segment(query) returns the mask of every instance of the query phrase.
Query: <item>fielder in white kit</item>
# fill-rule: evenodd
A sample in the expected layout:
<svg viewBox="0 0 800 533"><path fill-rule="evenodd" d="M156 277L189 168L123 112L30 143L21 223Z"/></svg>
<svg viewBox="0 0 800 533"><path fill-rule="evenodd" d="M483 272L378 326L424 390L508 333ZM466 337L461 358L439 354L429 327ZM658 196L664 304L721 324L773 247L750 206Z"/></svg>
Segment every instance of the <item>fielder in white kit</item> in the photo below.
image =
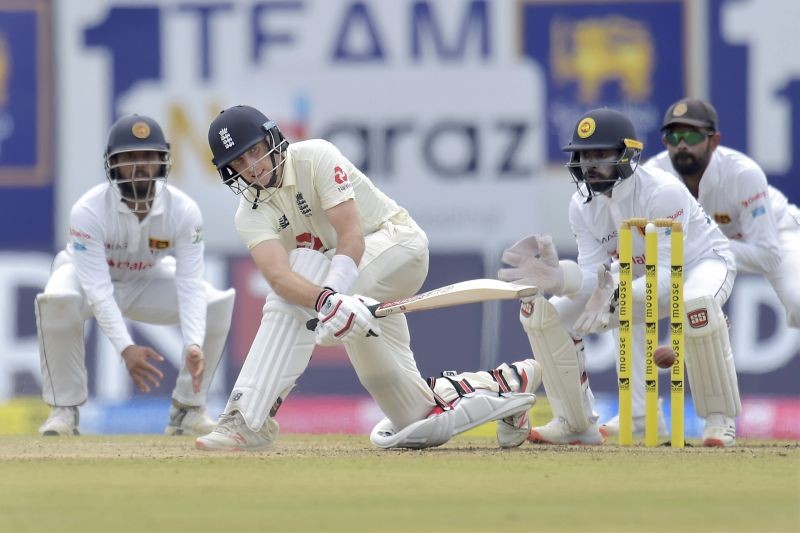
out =
<svg viewBox="0 0 800 533"><path fill-rule="evenodd" d="M555 296L548 300L540 296L521 308L521 321L544 373L544 386L555 415L549 424L531 429L529 440L535 443L574 444L600 444L604 441L593 406L594 400L584 366L582 335L617 327L615 282L609 271L610 262L618 260L618 229L623 220L636 217L651 219L667 218L680 222L684 229L684 256L686 331L686 363L695 409L706 421L702 439L705 446L732 446L735 442L735 418L741 410L737 381L726 321L721 308L730 293L737 272L727 240L679 181L667 173L637 166L642 147L629 118L611 109L595 109L584 114L577 123L571 141L563 150L573 153L567 166L578 189L570 201L569 220L578 245L578 262L560 261L550 236L535 235L522 240L504 252L503 261L513 267L499 271L502 280L535 285ZM643 322L644 282L644 235L633 233L633 278L634 322ZM659 230L659 292L662 316L667 316L669 285L669 230L665 228ZM632 358L643 360L643 342L639 353Z"/></svg>
<svg viewBox="0 0 800 533"><path fill-rule="evenodd" d="M412 353L406 318L400 313L376 320L365 306L376 301L356 294L365 294L383 301L407 297L419 291L428 271L428 240L407 212L376 188L368 178L327 141L317 139L288 143L275 123L255 108L239 105L222 111L210 125L208 139L221 180L241 197L234 223L269 286L260 326L215 431L196 440L199 449L230 451L269 449L280 430L274 416L308 364L315 345L343 344L360 380L386 416L371 432L371 442L381 448L425 448L442 444L456 434L489 420L506 419L498 424L498 441L505 447L519 446L527 438L527 413L535 400L534 391L541 381L541 369L531 359L485 372L445 374L427 381L420 376ZM315 317L320 322L312 332L305 324Z"/></svg>
<svg viewBox="0 0 800 533"><path fill-rule="evenodd" d="M790 327L800 328L800 279L797 275L800 270L800 209L787 201L786 195L768 184L766 175L756 162L741 152L720 145L721 137L718 128L717 112L709 102L692 99L683 99L669 106L662 125L663 141L667 149L646 162L646 166L667 171L680 178L729 239L739 273L761 274L768 280L785 309L787 322Z"/></svg>
<svg viewBox="0 0 800 533"><path fill-rule="evenodd" d="M84 324L92 315L126 365L136 387L144 393L160 385L163 374L155 364L164 358L152 348L135 344L122 318L153 324L180 324L183 341L182 365L172 395L166 434L206 434L216 424L208 417L205 406L208 388L219 362L230 326L235 290L218 291L203 280L204 250L201 213L196 203L184 193L165 183L171 164L169 146L159 125L150 117L135 114L122 117L111 126L104 160L108 182L91 188L71 207L68 244L55 258L50 278L43 292L36 296L36 313L40 352L44 401L53 407L51 414L39 430L43 435L79 435L79 406L89 398L85 361Z"/></svg>

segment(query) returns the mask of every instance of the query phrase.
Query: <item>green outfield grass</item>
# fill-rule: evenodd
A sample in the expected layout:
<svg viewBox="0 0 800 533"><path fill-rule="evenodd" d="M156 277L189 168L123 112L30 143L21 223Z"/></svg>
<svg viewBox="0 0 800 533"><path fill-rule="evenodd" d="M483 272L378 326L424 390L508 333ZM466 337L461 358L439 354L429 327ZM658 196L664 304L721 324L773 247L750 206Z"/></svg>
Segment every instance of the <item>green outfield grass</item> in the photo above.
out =
<svg viewBox="0 0 800 533"><path fill-rule="evenodd" d="M18 532L29 531L209 531L222 532L273 531L749 531L800 531L800 447L798 443L745 441L733 449L620 448L612 444L601 447L537 447L527 444L516 450L501 451L485 432L472 432L439 448L426 451L382 451L371 447L366 436L327 435L323 436L282 435L273 451L249 454L210 454L193 450L191 439L159 436L48 438L28 436L0 437L0 531Z"/></svg>

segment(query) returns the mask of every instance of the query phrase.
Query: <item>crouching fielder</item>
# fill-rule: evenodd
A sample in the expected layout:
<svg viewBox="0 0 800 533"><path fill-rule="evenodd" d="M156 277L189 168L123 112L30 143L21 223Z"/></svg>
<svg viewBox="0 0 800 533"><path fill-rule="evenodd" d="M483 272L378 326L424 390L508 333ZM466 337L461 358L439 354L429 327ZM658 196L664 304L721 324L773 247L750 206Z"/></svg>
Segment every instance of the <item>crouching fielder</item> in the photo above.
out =
<svg viewBox="0 0 800 533"><path fill-rule="evenodd" d="M79 434L79 406L87 400L88 390L84 340L84 321L93 316L124 362L136 386L145 393L158 386L163 376L156 363L164 358L150 347L135 345L122 318L153 324L180 324L184 343L183 361L173 393L166 434L205 434L215 426L205 410L207 391L221 356L230 325L235 290L219 291L203 281L204 251L201 214L195 202L185 194L165 183L170 167L170 149L157 122L147 116L131 115L120 118L110 129L105 157L108 182L92 188L73 205L70 216L70 242L54 261L52 274L43 292L36 297L36 313L44 400L53 410L39 431L45 435Z"/></svg>
<svg viewBox="0 0 800 533"><path fill-rule="evenodd" d="M382 448L424 448L441 445L454 435L487 421L507 418L509 423L526 418L542 375L532 359L485 372L446 375L427 381L420 376L411 349L406 317L397 314L376 321L364 304L375 300L351 294L367 294L384 301L410 296L420 289L428 270L428 240L406 211L382 193L330 143L319 139L288 144L274 122L252 107L238 106L224 110L212 123L208 133L215 164L225 184L241 197L235 225L270 287L259 328L216 430L195 440L199 449L235 451L270 448L279 430L274 416L308 363L315 345L343 344L360 381L387 417L372 430L371 442ZM503 427L500 444L512 447L523 443L528 433ZM315 333L308 330L305 323L312 318L320 319Z"/></svg>
<svg viewBox="0 0 800 533"><path fill-rule="evenodd" d="M623 219L642 217L649 219L667 218L682 223L684 240L686 366L696 412L706 421L702 439L705 446L732 446L735 442L735 419L741 408L734 362L725 319L721 308L731 291L736 272L728 241L682 184L668 173L636 166L642 146L628 117L607 108L587 112L575 127L572 140L564 150L573 153L568 167L578 188L569 205L569 221L578 246L578 262L561 261L549 236L530 236L504 252L503 261L514 267L499 271L500 279L535 285L555 296L549 301L540 297L522 308L521 319L537 360L543 366L545 390L553 407L554 419L548 424L530 431L533 442L597 444L603 441L593 408L593 399L585 371L581 335L616 328L616 285L605 265L617 258L619 225ZM643 323L644 291L644 235L633 232L633 279L634 323ZM668 316L670 237L669 228L658 229L659 266L658 285L662 316ZM633 356L643 357L641 351Z"/></svg>

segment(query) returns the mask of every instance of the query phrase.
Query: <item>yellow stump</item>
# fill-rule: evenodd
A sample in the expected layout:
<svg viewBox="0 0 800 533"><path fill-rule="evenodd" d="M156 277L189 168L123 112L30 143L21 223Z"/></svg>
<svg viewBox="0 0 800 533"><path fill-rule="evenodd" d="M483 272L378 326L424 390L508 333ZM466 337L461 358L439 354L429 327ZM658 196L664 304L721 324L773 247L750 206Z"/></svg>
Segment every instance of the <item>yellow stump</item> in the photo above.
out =
<svg viewBox="0 0 800 533"><path fill-rule="evenodd" d="M619 299L618 304L619 324L618 381L619 403L619 444L623 446L631 446L633 441L632 426L632 371L630 361L632 345L631 327L632 319L632 272L631 268L632 256L632 236L630 223L623 221L618 236L620 273L619 278Z"/></svg>
<svg viewBox="0 0 800 533"><path fill-rule="evenodd" d="M657 367L654 362L653 354L658 344L658 289L657 278L658 256L658 229L655 224L647 223L645 230L645 443L647 447L658 446L658 376Z"/></svg>
<svg viewBox="0 0 800 533"><path fill-rule="evenodd" d="M675 221L671 228L671 265L670 318L671 344L676 356L670 375L671 439L671 447L676 448L684 448L684 345L683 322L684 311L683 288L683 234L681 224Z"/></svg>

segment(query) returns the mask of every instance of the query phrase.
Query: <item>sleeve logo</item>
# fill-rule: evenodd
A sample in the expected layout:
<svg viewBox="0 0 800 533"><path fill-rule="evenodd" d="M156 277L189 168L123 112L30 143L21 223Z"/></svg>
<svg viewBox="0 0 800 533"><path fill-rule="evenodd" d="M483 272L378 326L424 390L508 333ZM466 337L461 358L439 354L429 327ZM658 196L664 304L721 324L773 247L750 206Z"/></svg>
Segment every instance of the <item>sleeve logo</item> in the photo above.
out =
<svg viewBox="0 0 800 533"><path fill-rule="evenodd" d="M334 179L337 184L341 185L347 181L347 173L339 166L334 167Z"/></svg>

